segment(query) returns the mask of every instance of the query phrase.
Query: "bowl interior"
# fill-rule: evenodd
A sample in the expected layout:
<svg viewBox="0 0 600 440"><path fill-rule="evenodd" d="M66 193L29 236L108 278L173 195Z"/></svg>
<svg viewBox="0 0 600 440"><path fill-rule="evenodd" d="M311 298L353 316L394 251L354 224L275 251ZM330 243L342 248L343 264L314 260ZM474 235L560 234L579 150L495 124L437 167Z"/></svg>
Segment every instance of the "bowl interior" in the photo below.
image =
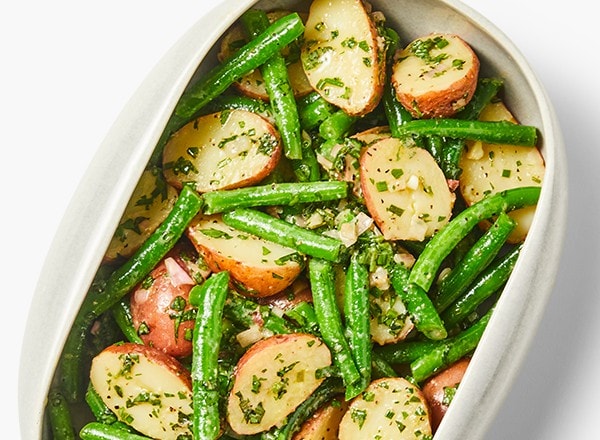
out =
<svg viewBox="0 0 600 440"><path fill-rule="evenodd" d="M505 80L503 95L507 104L522 124L537 126L540 133L540 146L546 162L546 174L535 220L520 258L473 360L473 364L464 380L448 414L439 428L435 438L480 438L493 418L512 382L534 334L553 283L565 226L566 200L566 171L562 141L552 107L541 86L520 53L495 26L466 6L454 1L430 0L372 0L373 9L382 11L393 28L397 30L403 43L432 32L457 33L471 45L480 58L483 76L499 76ZM235 4L218 6L209 17L201 19L169 53L136 94L145 98L136 99L126 108L100 148L87 176L63 222L65 232L86 228L85 236L96 232L96 240L91 242L80 233L79 240L72 243L80 252L77 261L60 258L67 252L63 246L53 246L48 256L48 267L43 273L33 301L40 304L29 313L28 329L32 334L23 345L20 402L21 426L24 438L39 438L42 431L43 403L68 330L124 207L178 97L188 82L210 69L216 62L216 48L211 46L253 1L245 0ZM264 9L306 10L308 3L299 1L263 0L255 4ZM142 139L131 143L131 151L114 159L115 145L125 139L132 140L135 129L142 130ZM92 209L87 202L96 195L90 189L106 181L115 183L111 186L101 185L102 196ZM33 359L40 359L40 352L45 366L34 380L31 375ZM57 310L58 319L39 330L48 309ZM64 295L55 295L51 303L47 298L48 290L56 290L59 285ZM140 129L139 112L148 117ZM74 222L73 218L83 216L86 222ZM126 180L114 178L124 173L129 176ZM67 266L57 269L57 260ZM546 264L535 264L543 257Z"/></svg>

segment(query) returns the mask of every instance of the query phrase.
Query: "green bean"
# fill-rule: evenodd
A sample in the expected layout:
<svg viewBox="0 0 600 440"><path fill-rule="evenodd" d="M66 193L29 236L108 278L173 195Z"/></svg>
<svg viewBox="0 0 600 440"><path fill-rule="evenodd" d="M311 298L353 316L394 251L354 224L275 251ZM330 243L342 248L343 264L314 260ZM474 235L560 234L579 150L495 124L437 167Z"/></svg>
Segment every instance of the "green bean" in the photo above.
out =
<svg viewBox="0 0 600 440"><path fill-rule="evenodd" d="M478 80L477 87L473 96L469 103L454 116L459 119L474 120L478 118L481 112L491 101L497 94L503 85L503 80L498 78L482 78Z"/></svg>
<svg viewBox="0 0 600 440"><path fill-rule="evenodd" d="M319 332L318 324L313 306L309 303L305 301L300 302L284 312L285 316L294 321L301 327L303 331L313 334L318 334Z"/></svg>
<svg viewBox="0 0 600 440"><path fill-rule="evenodd" d="M319 93L315 91L312 91L305 95L299 98L298 97L297 104L298 108L301 109L319 100L323 99Z"/></svg>
<svg viewBox="0 0 600 440"><path fill-rule="evenodd" d="M309 134L303 131L302 152L302 160L291 160L290 162L296 178L300 182L313 182L321 180L321 169L317 159L316 154L313 148L313 141Z"/></svg>
<svg viewBox="0 0 600 440"><path fill-rule="evenodd" d="M198 300L198 312L195 322L193 334L193 348L191 373L193 398L193 437L197 440L213 440L219 437L220 428L218 378L218 359L221 336L223 309L228 291L229 273L225 271L211 275L202 285L192 287Z"/></svg>
<svg viewBox="0 0 600 440"><path fill-rule="evenodd" d="M79 435L82 440L149 440L149 437L136 433L132 433L122 429L114 424L109 425L98 422L89 422L80 430Z"/></svg>
<svg viewBox="0 0 600 440"><path fill-rule="evenodd" d="M272 23L265 31L245 45L227 60L210 71L199 81L191 86L182 96L175 109L175 114L180 117L189 119L213 99L221 94L236 81L248 73L257 68L290 43L303 34L304 26L301 19L297 13L292 13Z"/></svg>
<svg viewBox="0 0 600 440"><path fill-rule="evenodd" d="M262 439L267 440L290 440L301 427L303 423L307 421L316 411L329 402L338 395L343 393L343 386L337 378L327 378L321 384L307 399L300 404L288 418L286 425L281 428L277 428L273 431L263 436Z"/></svg>
<svg viewBox="0 0 600 440"><path fill-rule="evenodd" d="M301 133L297 108L293 90L289 80L286 61L278 51L262 65L260 69L273 111L274 117L282 139L285 156L291 159L302 159L302 148ZM257 9L250 9L241 16L241 21L249 34L254 38L269 27L270 22L265 11Z"/></svg>
<svg viewBox="0 0 600 440"><path fill-rule="evenodd" d="M430 351L411 362L410 366L413 379L417 382L421 382L437 372L457 361L474 350L478 344L493 312L493 307L489 311L470 327L455 336L444 341L438 341L438 344Z"/></svg>
<svg viewBox="0 0 600 440"><path fill-rule="evenodd" d="M417 119L406 123L399 128L399 136L412 135L423 136L435 135L453 138L476 140L494 144L505 144L535 147L537 140L537 130L535 127L513 123L508 121L483 121L454 119L448 118L446 119L438 118L436 119Z"/></svg>
<svg viewBox="0 0 600 440"><path fill-rule="evenodd" d="M206 214L220 213L231 209L263 206L292 205L303 203L320 202L345 198L348 192L347 183L339 181L320 181L318 182L288 183L279 183L228 190L213 191L203 194L204 203L203 210Z"/></svg>
<svg viewBox="0 0 600 440"><path fill-rule="evenodd" d="M536 204L541 192L541 187L523 187L506 190L486 197L475 203L460 213L435 235L429 241L413 266L409 278L409 282L416 284L427 292L431 286L436 273L443 260L452 250L470 231L478 223L495 215L515 209Z"/></svg>
<svg viewBox="0 0 600 440"><path fill-rule="evenodd" d="M384 87L383 102L385 112L392 137L400 137L402 133L400 127L413 119L411 115L401 103L397 99L391 81L387 81Z"/></svg>
<svg viewBox="0 0 600 440"><path fill-rule="evenodd" d="M328 116L319 126L319 133L322 138L328 140L340 140L350 131L357 119L357 117L348 115L344 111L340 109Z"/></svg>
<svg viewBox="0 0 600 440"><path fill-rule="evenodd" d="M374 349L374 354L378 355L387 362L391 364L402 364L409 363L422 356L423 356L438 346L441 341L437 341L426 339L421 340L415 340L401 341L394 344L390 344Z"/></svg>
<svg viewBox="0 0 600 440"><path fill-rule="evenodd" d="M460 165L461 157L465 147L465 139L445 138L442 146L441 155L440 166L444 174L447 179L458 180L462 172Z"/></svg>
<svg viewBox="0 0 600 440"><path fill-rule="evenodd" d="M339 369L343 381L346 388L346 398L351 397L352 386L362 379L353 359L349 343L344 334L340 312L337 306L335 292L335 282L332 262L319 259L311 258L309 262L309 275L316 317L322 337L332 353L334 358L334 362Z"/></svg>
<svg viewBox="0 0 600 440"><path fill-rule="evenodd" d="M85 396L86 402L92 413L97 421L106 424L110 424L114 423L118 420L116 415L108 408L100 396L96 391L90 381Z"/></svg>
<svg viewBox="0 0 600 440"><path fill-rule="evenodd" d="M334 106L318 95L318 97L315 101L311 102L304 106L299 108L299 115L301 127L307 131L311 131L317 127L337 110Z"/></svg>
<svg viewBox="0 0 600 440"><path fill-rule="evenodd" d="M439 136L428 136L423 139L425 148L431 155L435 160L437 164L441 166L443 159L444 139Z"/></svg>
<svg viewBox="0 0 600 440"><path fill-rule="evenodd" d="M81 378L82 352L89 328L95 319L115 305L125 295L133 289L157 264L180 238L191 219L200 211L202 201L199 195L186 185L182 190L173 208L165 220L130 259L110 275L105 285L91 289L85 298L65 343L61 360L61 376L65 397L70 401L77 401L81 391Z"/></svg>
<svg viewBox="0 0 600 440"><path fill-rule="evenodd" d="M500 257L485 270L469 288L466 293L448 308L441 316L447 326L452 327L458 324L469 316L479 305L502 287L508 279L515 265L522 246L516 246L504 256Z"/></svg>
<svg viewBox="0 0 600 440"><path fill-rule="evenodd" d="M70 408L67 401L61 392L57 389L52 389L49 394L48 399L48 415L54 439L75 440L75 432L73 426Z"/></svg>
<svg viewBox="0 0 600 440"><path fill-rule="evenodd" d="M450 304L458 299L475 279L492 261L505 243L507 238L516 225L515 221L506 213L501 213L495 222L481 238L473 245L445 278L443 278L439 285L437 295L434 297L433 302L436 308L440 313L447 309Z"/></svg>
<svg viewBox="0 0 600 440"><path fill-rule="evenodd" d="M201 197L190 186L184 186L174 206L166 219L129 260L112 274L107 283L105 293L94 301L94 309L97 314L102 313L107 310L138 284L160 261L179 239L189 223L201 209L202 201Z"/></svg>
<svg viewBox="0 0 600 440"><path fill-rule="evenodd" d="M443 339L447 337L447 332L441 319L426 291L418 285L409 281L409 270L400 264L394 264L391 269L391 283L395 292L399 295L407 310L415 327L429 339L438 340Z"/></svg>
<svg viewBox="0 0 600 440"><path fill-rule="evenodd" d="M232 95L220 95L208 104L200 114L200 115L227 110L243 110L257 114L275 124L275 121L271 107L265 102L261 100L252 98L246 96Z"/></svg>
<svg viewBox="0 0 600 440"><path fill-rule="evenodd" d="M373 351L371 354L372 364L372 375L374 379L380 378L393 377L397 377L398 375L391 365L381 356L377 352Z"/></svg>
<svg viewBox="0 0 600 440"><path fill-rule="evenodd" d="M241 208L223 214L222 219L224 223L231 227L293 249L301 253L330 261L339 261L341 250L343 245L341 241L289 223L283 220L278 219L260 211Z"/></svg>
<svg viewBox="0 0 600 440"><path fill-rule="evenodd" d="M361 376L361 380L355 384L351 385L348 395L353 397L361 393L367 387L371 380L371 353L372 349L370 327L369 304L369 274L367 268L359 262L355 253L351 259L347 270L344 294L344 311L346 334L354 362Z"/></svg>
<svg viewBox="0 0 600 440"><path fill-rule="evenodd" d="M111 312L117 324L129 342L132 342L140 344L144 343L134 326L133 323L128 299L124 298L112 307Z"/></svg>

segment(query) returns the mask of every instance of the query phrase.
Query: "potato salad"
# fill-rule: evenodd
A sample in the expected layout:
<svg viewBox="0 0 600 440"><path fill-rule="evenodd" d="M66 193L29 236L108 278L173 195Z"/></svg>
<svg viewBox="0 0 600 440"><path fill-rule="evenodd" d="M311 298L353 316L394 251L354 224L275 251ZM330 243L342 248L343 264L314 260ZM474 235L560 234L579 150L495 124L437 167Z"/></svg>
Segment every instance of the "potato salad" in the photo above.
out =
<svg viewBox="0 0 600 440"><path fill-rule="evenodd" d="M506 78L483 76L475 44L463 36L431 29L429 34L408 36L400 24L390 23L376 5L357 0L313 0L301 11L249 9L218 41L211 69L186 87L125 210L65 344L48 399L47 422L54 439L269 440L433 439L455 395L515 264L533 218L545 170L536 127L520 124L502 95Z"/></svg>

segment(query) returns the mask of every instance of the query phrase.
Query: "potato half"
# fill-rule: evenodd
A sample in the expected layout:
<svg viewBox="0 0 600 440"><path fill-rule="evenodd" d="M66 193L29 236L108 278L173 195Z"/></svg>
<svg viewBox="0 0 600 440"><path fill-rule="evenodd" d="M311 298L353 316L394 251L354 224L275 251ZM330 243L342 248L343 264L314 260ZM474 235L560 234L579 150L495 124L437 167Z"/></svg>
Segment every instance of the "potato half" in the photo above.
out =
<svg viewBox="0 0 600 440"><path fill-rule="evenodd" d="M350 115L364 115L376 107L380 100L383 92L385 61L385 54L376 29L363 3L359 0L314 0L311 5L305 29L301 55L303 68L312 87L327 101L339 107Z"/></svg>
<svg viewBox="0 0 600 440"><path fill-rule="evenodd" d="M447 34L432 34L427 37L416 39L397 55L392 74L392 82L398 101L416 118L448 117L453 115L470 101L476 88L480 64L476 55L468 44L458 36Z"/></svg>
<svg viewBox="0 0 600 440"><path fill-rule="evenodd" d="M404 141L396 138L388 138L376 142L364 151L360 159L360 179L366 205L375 222L387 240L412 240L421 241L431 236L449 221L456 196L449 190L445 176L433 157L424 149L405 145Z"/></svg>
<svg viewBox="0 0 600 440"><path fill-rule="evenodd" d="M199 215L192 221L187 233L193 244L204 257L209 267L213 272L228 271L235 283L236 290L245 295L255 297L264 297L277 294L289 286L301 272L302 266L299 262L299 255L294 250L249 234L241 232L223 223L220 215Z"/></svg>
<svg viewBox="0 0 600 440"><path fill-rule="evenodd" d="M163 171L168 182L178 188L189 182L193 183L197 191L202 193L214 190L237 188L254 184L266 177L275 167L281 155L281 144L278 132L273 125L257 114L242 110L230 110L202 116L189 123L173 134L165 146L163 154Z"/></svg>
<svg viewBox="0 0 600 440"><path fill-rule="evenodd" d="M432 431L430 425L427 404L419 388L403 378L384 378L373 381L361 395L352 400L340 424L339 435L339 440L370 439L385 439L410 440L431 438Z"/></svg>
<svg viewBox="0 0 600 440"><path fill-rule="evenodd" d="M130 343L110 345L93 359L90 374L91 383L106 405L115 413L119 420L131 426L141 433L151 438L163 440L175 440L182 437L191 438L192 404L192 386L189 372L174 358L152 347Z"/></svg>
<svg viewBox="0 0 600 440"><path fill-rule="evenodd" d="M312 87L308 81L299 58L299 48L295 42L287 48L282 51L283 56L287 59L288 63L287 67L289 80L295 97L299 98L313 91ZM234 86L244 95L254 98L268 101L269 97L265 85L260 69L255 69L234 83ZM246 41L246 35L242 26L238 24L232 27L226 35L222 39L218 56L219 61L223 62L233 55L236 51L244 45ZM268 19L272 22L288 14L289 11L271 11L267 13ZM304 19L306 14L299 14Z"/></svg>
<svg viewBox="0 0 600 440"><path fill-rule="evenodd" d="M541 186L545 170L545 162L538 148L511 145L489 144L478 142L468 142L465 153L461 157L460 166L463 171L460 178L460 191L467 204L472 204L480 200L487 195L513 188L528 186ZM510 212L509 214L517 224L507 240L512 243L518 243L524 240L529 230L535 210L535 205ZM517 123L516 119L501 101L487 105L480 116L480 120L489 121L499 121L504 120ZM489 221L481 224L485 228L489 226Z"/></svg>
<svg viewBox="0 0 600 440"><path fill-rule="evenodd" d="M331 365L331 354L326 345L313 335L297 333L273 336L255 343L242 357L236 367L233 387L228 399L227 419L232 429L237 433L243 435L251 435L267 430L281 422L321 384L324 378L317 378L317 370Z"/></svg>
<svg viewBox="0 0 600 440"><path fill-rule="evenodd" d="M121 257L129 258L166 218L171 210L178 196L177 190L172 186L167 184L158 168L154 168L143 171L121 218L118 226L105 254L104 261L113 261Z"/></svg>

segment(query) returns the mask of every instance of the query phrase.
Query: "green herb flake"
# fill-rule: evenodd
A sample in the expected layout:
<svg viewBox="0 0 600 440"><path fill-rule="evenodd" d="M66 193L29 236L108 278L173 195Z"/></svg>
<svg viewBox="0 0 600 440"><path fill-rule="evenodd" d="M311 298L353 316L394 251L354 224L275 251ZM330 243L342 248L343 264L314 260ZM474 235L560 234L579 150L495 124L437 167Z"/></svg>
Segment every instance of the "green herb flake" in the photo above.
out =
<svg viewBox="0 0 600 440"><path fill-rule="evenodd" d="M391 172L392 176L397 179L401 177L404 173L403 169L394 168L396 169L392 169Z"/></svg>
<svg viewBox="0 0 600 440"><path fill-rule="evenodd" d="M404 214L404 209L392 204L386 208L386 210L398 216L402 216L403 212Z"/></svg>
<svg viewBox="0 0 600 440"><path fill-rule="evenodd" d="M232 239L233 237L225 232L214 228L209 228L207 229L200 229L199 232L200 232L206 236L211 238L224 239Z"/></svg>
<svg viewBox="0 0 600 440"><path fill-rule="evenodd" d="M239 400L239 406L243 414L243 419L245 423L250 424L259 424L264 416L265 412L262 402L258 403L257 407L253 407L250 403L249 399L243 397L242 393L238 391L235 395Z"/></svg>
<svg viewBox="0 0 600 440"><path fill-rule="evenodd" d="M259 393L261 386L262 385L261 382L266 380L266 378L258 377L255 375L253 375L252 380L252 385L251 389L252 393L257 394Z"/></svg>
<svg viewBox="0 0 600 440"><path fill-rule="evenodd" d="M380 182L376 182L375 186L377 191L379 192L383 192L388 191L388 186L386 181L378 181Z"/></svg>
<svg viewBox="0 0 600 440"><path fill-rule="evenodd" d="M353 408L351 411L350 416L352 421L358 425L359 429L361 429L364 424L365 421L367 416L367 412L366 410Z"/></svg>

